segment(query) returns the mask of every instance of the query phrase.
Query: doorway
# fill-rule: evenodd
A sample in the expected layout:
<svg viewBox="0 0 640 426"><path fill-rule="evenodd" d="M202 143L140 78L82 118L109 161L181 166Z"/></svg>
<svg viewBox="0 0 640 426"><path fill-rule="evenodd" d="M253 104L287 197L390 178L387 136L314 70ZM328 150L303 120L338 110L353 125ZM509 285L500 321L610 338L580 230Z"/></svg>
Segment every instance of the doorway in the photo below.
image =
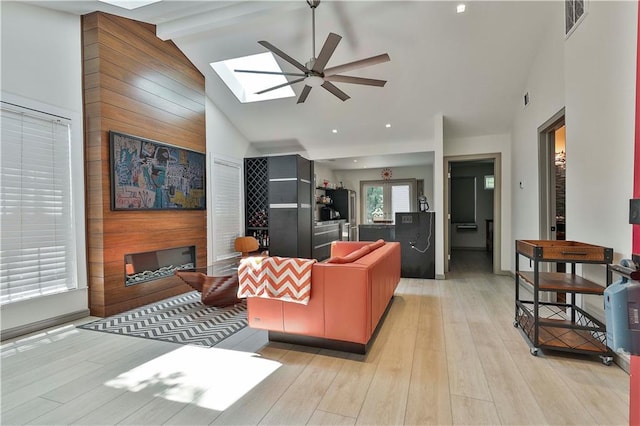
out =
<svg viewBox="0 0 640 426"><path fill-rule="evenodd" d="M546 122L538 128L539 150L540 226L540 238L544 240L565 240L567 226L565 204L566 206L566 165L567 161L566 148L566 135L565 114L563 108ZM566 263L544 264L543 266L549 272L566 272ZM566 293L556 293L556 302L566 303Z"/></svg>
<svg viewBox="0 0 640 426"><path fill-rule="evenodd" d="M444 206L445 228L444 233L445 253L444 272L480 272L499 273L501 248L500 239L501 219L500 215L501 197L501 154L497 153L444 157L444 164Z"/></svg>
<svg viewBox="0 0 640 426"><path fill-rule="evenodd" d="M540 192L539 196L540 214L540 238L547 240L564 240L566 233L565 195L566 155L566 147L565 138L566 132L564 108L538 128L539 144L539 184Z"/></svg>

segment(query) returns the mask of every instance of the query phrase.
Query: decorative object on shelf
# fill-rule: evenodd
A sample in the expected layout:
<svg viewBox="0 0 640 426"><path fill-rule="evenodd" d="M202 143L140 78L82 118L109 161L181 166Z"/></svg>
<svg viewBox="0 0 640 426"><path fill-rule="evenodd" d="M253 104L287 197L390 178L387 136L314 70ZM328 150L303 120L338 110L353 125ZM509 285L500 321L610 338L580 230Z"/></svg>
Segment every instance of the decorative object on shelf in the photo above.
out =
<svg viewBox="0 0 640 426"><path fill-rule="evenodd" d="M253 213L248 222L249 226L252 227L267 227L268 225L268 221L267 214L265 210L261 210Z"/></svg>
<svg viewBox="0 0 640 426"><path fill-rule="evenodd" d="M110 131L111 169L111 210L175 210L179 209L198 210L206 210L205 187L205 154L122 133Z"/></svg>
<svg viewBox="0 0 640 426"><path fill-rule="evenodd" d="M323 180L323 185L324 189L327 189L329 185L329 181L326 179Z"/></svg>
<svg viewBox="0 0 640 426"><path fill-rule="evenodd" d="M423 194L421 194L418 198L419 205L419 209L422 213L423 212L429 211L430 208L427 197Z"/></svg>
<svg viewBox="0 0 640 426"><path fill-rule="evenodd" d="M381 172L381 176L384 180L388 180L391 179L392 175L392 170L389 168L383 168Z"/></svg>

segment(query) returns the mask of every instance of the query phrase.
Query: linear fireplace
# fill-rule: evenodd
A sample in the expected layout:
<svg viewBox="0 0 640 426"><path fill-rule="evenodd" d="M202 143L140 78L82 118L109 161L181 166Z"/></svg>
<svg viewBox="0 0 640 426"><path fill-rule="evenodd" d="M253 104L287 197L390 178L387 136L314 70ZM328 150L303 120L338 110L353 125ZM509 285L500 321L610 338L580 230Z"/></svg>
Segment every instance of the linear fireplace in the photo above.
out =
<svg viewBox="0 0 640 426"><path fill-rule="evenodd" d="M176 270L191 269L195 268L195 246L187 246L140 253L126 254L124 258L125 264L125 285L129 286L173 275Z"/></svg>

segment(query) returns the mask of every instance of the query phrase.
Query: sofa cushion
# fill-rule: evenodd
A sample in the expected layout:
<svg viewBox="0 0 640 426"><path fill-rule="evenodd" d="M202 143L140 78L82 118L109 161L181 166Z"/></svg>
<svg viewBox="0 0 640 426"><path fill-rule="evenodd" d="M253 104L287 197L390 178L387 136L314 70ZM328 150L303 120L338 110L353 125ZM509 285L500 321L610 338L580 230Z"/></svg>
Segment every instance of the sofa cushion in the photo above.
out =
<svg viewBox="0 0 640 426"><path fill-rule="evenodd" d="M380 239L368 245L370 251L376 250L378 248L382 247L385 243L386 242L382 239Z"/></svg>
<svg viewBox="0 0 640 426"><path fill-rule="evenodd" d="M342 264L346 263L350 263L364 256L370 252L371 248L367 245L362 247L359 249L354 251L343 257L339 256L335 256L330 258L326 263Z"/></svg>

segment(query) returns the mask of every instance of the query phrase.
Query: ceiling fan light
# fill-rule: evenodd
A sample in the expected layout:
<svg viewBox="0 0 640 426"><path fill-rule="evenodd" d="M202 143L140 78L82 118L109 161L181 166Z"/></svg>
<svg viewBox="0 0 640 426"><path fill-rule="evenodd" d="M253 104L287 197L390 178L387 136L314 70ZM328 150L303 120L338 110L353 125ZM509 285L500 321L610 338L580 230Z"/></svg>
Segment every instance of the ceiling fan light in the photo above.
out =
<svg viewBox="0 0 640 426"><path fill-rule="evenodd" d="M322 77L318 76L309 76L304 79L305 84L311 87L315 87L320 86L324 83L324 79Z"/></svg>

